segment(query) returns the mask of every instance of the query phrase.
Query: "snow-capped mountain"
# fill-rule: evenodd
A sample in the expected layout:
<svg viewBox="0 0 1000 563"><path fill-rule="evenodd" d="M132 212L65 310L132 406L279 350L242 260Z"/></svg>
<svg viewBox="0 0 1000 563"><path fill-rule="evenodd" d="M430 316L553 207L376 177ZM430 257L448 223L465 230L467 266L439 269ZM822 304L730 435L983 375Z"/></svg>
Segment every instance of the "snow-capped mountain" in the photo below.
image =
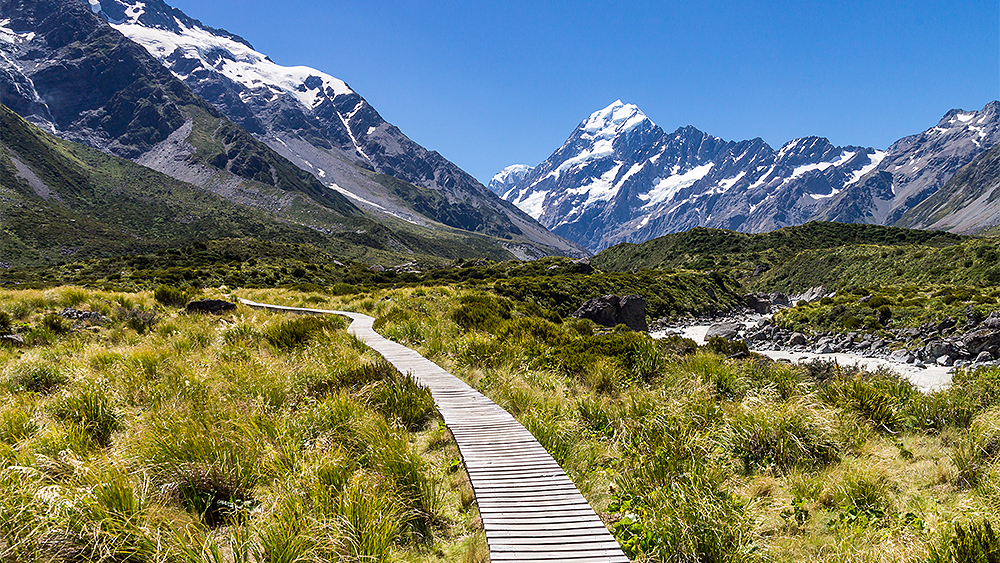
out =
<svg viewBox="0 0 1000 563"><path fill-rule="evenodd" d="M935 213L915 212L914 209L936 194L957 171L1000 142L1000 102L991 102L979 111L950 110L937 125L919 134L903 138L888 148L886 158L863 180L852 184L841 194L832 200L830 206L820 214L820 218L845 222L864 222L915 228L956 228L966 233L972 226L962 227L970 217L958 222L940 221L948 215L933 217ZM937 205L947 207L947 201L939 201Z"/></svg>
<svg viewBox="0 0 1000 563"><path fill-rule="evenodd" d="M142 46L195 92L268 146L369 212L394 216L422 226L436 221L457 228L507 238L523 238L549 251L582 256L584 250L550 233L525 214L497 197L475 179L436 152L426 150L383 119L373 107L343 81L318 70L301 66L281 66L253 48L249 41L225 31L210 28L158 0L87 0L92 10L126 36ZM539 249L519 248L528 255L538 255Z"/></svg>
<svg viewBox="0 0 1000 563"><path fill-rule="evenodd" d="M521 164L508 166L493 177L487 187L494 193L501 196L524 179L523 178L532 171L532 167Z"/></svg>
<svg viewBox="0 0 1000 563"><path fill-rule="evenodd" d="M901 140L885 151L855 146L837 147L821 136L792 140L776 151L759 138L742 142L725 141L688 126L667 134L633 105L618 101L584 119L560 149L511 186L509 169L499 174L495 183L506 188L502 195L556 233L596 251L621 242L638 242L699 226L723 228L747 232L761 232L806 222L839 208L843 210L833 220L891 223L943 184L957 169L995 142L997 121L994 103L979 113L950 112L938 127L923 135ZM850 206L874 189L869 207L882 215L867 215ZM902 211L897 213L885 204L884 190L895 197ZM896 178L894 187L880 187L883 178Z"/></svg>

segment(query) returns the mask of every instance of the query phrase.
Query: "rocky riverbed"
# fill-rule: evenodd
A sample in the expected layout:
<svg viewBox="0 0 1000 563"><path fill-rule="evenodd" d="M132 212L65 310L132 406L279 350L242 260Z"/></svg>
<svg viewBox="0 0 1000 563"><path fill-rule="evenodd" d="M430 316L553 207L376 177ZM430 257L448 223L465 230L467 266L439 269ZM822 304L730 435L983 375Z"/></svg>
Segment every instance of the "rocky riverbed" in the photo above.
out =
<svg viewBox="0 0 1000 563"><path fill-rule="evenodd" d="M772 322L769 313L759 312L762 307L723 315L685 319L680 321L655 323L651 336L658 337L679 334L702 344L711 336L719 336L732 340L743 340L751 350L778 360L798 362L817 359L834 360L842 364L858 366L868 370L886 368L896 371L925 391L948 386L955 368L1000 364L1000 315L994 314L984 319L967 318L962 323L948 319L914 328L891 329L878 335L860 332L804 334L783 329Z"/></svg>

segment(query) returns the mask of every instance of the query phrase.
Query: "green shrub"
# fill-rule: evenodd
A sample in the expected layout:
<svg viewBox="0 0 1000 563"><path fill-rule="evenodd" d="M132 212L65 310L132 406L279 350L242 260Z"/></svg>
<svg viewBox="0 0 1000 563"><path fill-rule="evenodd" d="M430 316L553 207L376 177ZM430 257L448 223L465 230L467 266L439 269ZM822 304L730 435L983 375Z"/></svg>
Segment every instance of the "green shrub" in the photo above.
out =
<svg viewBox="0 0 1000 563"><path fill-rule="evenodd" d="M12 326L12 321L11 317L9 313L5 311L0 311L0 334L10 334Z"/></svg>
<svg viewBox="0 0 1000 563"><path fill-rule="evenodd" d="M315 316L309 315L287 320L281 320L267 325L264 330L264 336L269 343L276 348L283 350L291 350L302 347L310 342L322 337L326 332L344 328L345 322L338 316Z"/></svg>
<svg viewBox="0 0 1000 563"><path fill-rule="evenodd" d="M569 340L563 328L549 321L535 317L518 317L502 323L496 329L496 335L499 340L510 344L523 342L527 340L550 346L558 346L564 344Z"/></svg>
<svg viewBox="0 0 1000 563"><path fill-rule="evenodd" d="M4 443L14 445L18 442L34 434L38 429L38 425L31 415L23 405L14 404L15 406L6 408L0 411L0 443Z"/></svg>
<svg viewBox="0 0 1000 563"><path fill-rule="evenodd" d="M730 448L734 457L742 462L744 474L771 468L782 474L795 468L812 469L823 467L839 459L839 451L831 421L821 417L821 411L813 405L793 403L778 403L755 397L746 399L729 421Z"/></svg>
<svg viewBox="0 0 1000 563"><path fill-rule="evenodd" d="M394 370L392 376L377 382L366 392L369 404L388 418L394 419L410 431L421 428L436 413L436 409L433 397L428 389L420 386L411 375L401 375Z"/></svg>
<svg viewBox="0 0 1000 563"><path fill-rule="evenodd" d="M891 514L895 494L899 487L880 469L871 466L863 467L859 466L851 468L845 475L836 492L836 496L841 508L845 511L841 516L841 523L845 523L850 525L865 526L874 521L880 520Z"/></svg>
<svg viewBox="0 0 1000 563"><path fill-rule="evenodd" d="M373 323L373 329L377 332L381 332L387 324L394 324L407 322L413 319L413 312L408 309L394 307L386 314L378 317Z"/></svg>
<svg viewBox="0 0 1000 563"><path fill-rule="evenodd" d="M977 521L968 521L964 525L960 522L955 523L953 529L943 535L939 546L932 546L928 563L1000 563L1000 536L994 530L990 520L985 519Z"/></svg>
<svg viewBox="0 0 1000 563"><path fill-rule="evenodd" d="M975 486L988 466L1000 457L1000 407L994 407L975 417L969 428L965 440L959 442L955 447L953 453L953 460L958 470L957 481L962 486Z"/></svg>
<svg viewBox="0 0 1000 563"><path fill-rule="evenodd" d="M64 334L69 332L72 326L70 322L56 314L50 313L43 317L40 325L53 334Z"/></svg>
<svg viewBox="0 0 1000 563"><path fill-rule="evenodd" d="M120 307L117 311L117 319L125 325L139 334L143 334L157 324L160 320L157 314L153 311L149 311L133 307Z"/></svg>
<svg viewBox="0 0 1000 563"><path fill-rule="evenodd" d="M615 515L616 520L609 528L629 558L645 561L721 562L746 563L768 560L763 551L754 541L753 535L746 532L751 526L749 517L737 500L722 487L717 475L708 474L703 471L689 471L674 475L667 486L654 486L640 475L619 477L608 511Z"/></svg>
<svg viewBox="0 0 1000 563"><path fill-rule="evenodd" d="M108 446L112 433L122 428L120 418L106 389L102 389L95 386L88 386L82 389L63 393L55 401L52 407L52 416L58 420L75 424L87 432L96 443L101 446Z"/></svg>
<svg viewBox="0 0 1000 563"><path fill-rule="evenodd" d="M177 307L184 307L197 291L191 288L180 288L168 285L161 285L154 290L154 299L158 302L166 306Z"/></svg>
<svg viewBox="0 0 1000 563"><path fill-rule="evenodd" d="M57 387L67 382L68 378L61 372L57 366L49 363L29 360L15 363L9 365L3 377L4 386L12 392L33 392L43 394L51 393Z"/></svg>
<svg viewBox="0 0 1000 563"><path fill-rule="evenodd" d="M510 319L512 306L509 300L491 295L481 294L464 295L460 299L460 304L451 314L451 319L463 329L492 332L504 321Z"/></svg>

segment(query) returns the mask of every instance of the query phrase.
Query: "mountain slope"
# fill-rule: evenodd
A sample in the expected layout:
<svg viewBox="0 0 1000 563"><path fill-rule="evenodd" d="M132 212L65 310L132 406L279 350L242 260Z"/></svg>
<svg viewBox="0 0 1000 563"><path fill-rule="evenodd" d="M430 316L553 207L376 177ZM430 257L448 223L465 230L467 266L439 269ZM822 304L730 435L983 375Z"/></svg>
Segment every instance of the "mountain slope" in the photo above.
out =
<svg viewBox="0 0 1000 563"><path fill-rule="evenodd" d="M78 0L1 0L0 5L0 63L0 101L51 133L142 163L221 194L241 190L249 191L262 208L281 206L281 199L262 195L271 188L304 195L337 217L360 215L360 210L343 196L333 192L239 128L198 97L154 60L143 48L116 32Z"/></svg>
<svg viewBox="0 0 1000 563"><path fill-rule="evenodd" d="M438 153L424 149L386 121L363 98L342 81L312 68L279 66L238 36L208 27L157 0L142 2L134 0L103 0L93 6L113 27L144 47L186 85L263 142L332 189L351 198L354 203L372 213L395 216L423 226L437 221L449 226L505 238L529 254L555 252L581 255L586 251L551 234L516 207L496 197L487 188Z"/></svg>
<svg viewBox="0 0 1000 563"><path fill-rule="evenodd" d="M427 229L407 225L407 229L393 230L364 217L341 217L340 229L320 229L302 224L297 217L318 211L316 205L302 196L294 196L287 212L267 212L235 202L124 159L46 134L0 103L0 267L44 265L78 259L133 254L227 237L256 238L273 242L306 243L344 259L397 263L418 260L434 262L473 256L502 260L513 258L494 238L449 228ZM277 189L272 197L283 197Z"/></svg>
<svg viewBox="0 0 1000 563"><path fill-rule="evenodd" d="M969 164L960 169L944 186L919 204L907 210L896 224L900 225L918 225L933 229L952 230L958 232L978 232L1000 225L1000 145L995 145L993 148L981 154Z"/></svg>
<svg viewBox="0 0 1000 563"><path fill-rule="evenodd" d="M719 229L699 228L663 236L640 244L623 243L607 249L592 257L592 265L606 271L627 271L637 269L656 269L679 268L702 269L721 267L738 267L749 271L764 270L781 265L784 261L805 250L823 250L847 246L870 245L890 246L897 245L919 245L946 246L956 244L969 238L946 232L908 229L867 224L849 224L813 221L802 225L782 228L774 231L751 234Z"/></svg>
<svg viewBox="0 0 1000 563"><path fill-rule="evenodd" d="M511 168L496 176L495 186L504 188L502 196L535 217L554 232L597 251L620 242L638 242L700 226L759 233L819 218L844 222L894 223L914 227L942 226L940 215L922 222L915 215L903 220L906 211L933 195L956 170L1000 139L996 101L979 112L950 111L938 126L922 134L898 141L886 151L854 146L837 147L821 136L792 140L776 151L760 139L737 142L724 141L687 125L667 135L636 107L620 100L585 119L556 152L517 181L510 182ZM956 210L958 204L941 202L938 207ZM966 216L962 224L979 225L978 221Z"/></svg>
<svg viewBox="0 0 1000 563"><path fill-rule="evenodd" d="M329 248L348 246L313 230L277 222L260 211L236 205L203 190L125 160L81 145L60 140L41 131L4 106L0 105L0 258L7 267L50 263L72 258L83 258L143 252L198 240L235 236L251 236L290 242L306 242Z"/></svg>
<svg viewBox="0 0 1000 563"><path fill-rule="evenodd" d="M929 228L945 217L930 218L932 214L907 212L936 194L959 169L1000 142L1000 102L991 102L979 111L969 112L957 109L947 112L937 125L919 134L903 138L887 149L886 156L872 172L831 200L829 207L816 216L821 219L849 222L865 222L921 228ZM938 196L936 208L950 207L957 212L957 202L950 206ZM951 221L956 225L969 222L967 217L963 220Z"/></svg>

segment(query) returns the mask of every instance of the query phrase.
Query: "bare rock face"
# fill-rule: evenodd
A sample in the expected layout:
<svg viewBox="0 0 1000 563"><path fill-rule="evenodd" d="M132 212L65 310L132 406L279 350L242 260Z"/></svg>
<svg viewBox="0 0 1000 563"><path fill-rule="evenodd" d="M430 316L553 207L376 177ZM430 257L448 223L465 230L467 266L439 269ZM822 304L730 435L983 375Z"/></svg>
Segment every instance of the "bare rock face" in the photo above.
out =
<svg viewBox="0 0 1000 563"><path fill-rule="evenodd" d="M582 305L572 316L591 320L603 326L612 327L623 324L632 330L644 332L648 331L645 312L646 308L646 298L639 295L631 295L623 297L611 295L601 297L589 300Z"/></svg>
<svg viewBox="0 0 1000 563"><path fill-rule="evenodd" d="M186 306L186 311L190 313L204 313L219 314L236 309L236 304L222 300L212 299L193 301Z"/></svg>
<svg viewBox="0 0 1000 563"><path fill-rule="evenodd" d="M727 340L735 340L743 326L738 323L719 323L711 326L708 330L705 336L706 340L713 337L719 337L724 338Z"/></svg>

